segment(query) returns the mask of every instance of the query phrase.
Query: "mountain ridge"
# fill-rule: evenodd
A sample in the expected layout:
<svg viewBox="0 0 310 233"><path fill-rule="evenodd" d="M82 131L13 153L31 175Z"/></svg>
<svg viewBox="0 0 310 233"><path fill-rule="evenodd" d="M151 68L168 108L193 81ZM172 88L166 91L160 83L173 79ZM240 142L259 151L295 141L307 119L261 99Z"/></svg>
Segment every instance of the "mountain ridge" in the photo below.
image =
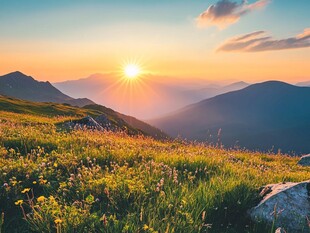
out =
<svg viewBox="0 0 310 233"><path fill-rule="evenodd" d="M94 104L94 102L86 98L79 98L75 99L65 94L60 91L49 82L48 81L44 82L40 82L36 80L32 77L26 75L19 71L15 71L2 76L0 76L0 94L26 100L40 102L45 102L66 103L72 105L81 107L88 104Z"/></svg>
<svg viewBox="0 0 310 233"><path fill-rule="evenodd" d="M298 153L306 153L310 151L310 146L307 140L310 140L310 125L310 88L304 87L299 87L279 81L270 81L261 83L254 84L241 90L231 92L213 97L185 107L164 117L148 121L151 124L165 131L171 136L175 137L179 135L191 140L208 141L215 144L218 140L217 136L220 130L221 140L225 146L231 147L238 145L249 149L274 150L281 149L285 151L294 151Z"/></svg>

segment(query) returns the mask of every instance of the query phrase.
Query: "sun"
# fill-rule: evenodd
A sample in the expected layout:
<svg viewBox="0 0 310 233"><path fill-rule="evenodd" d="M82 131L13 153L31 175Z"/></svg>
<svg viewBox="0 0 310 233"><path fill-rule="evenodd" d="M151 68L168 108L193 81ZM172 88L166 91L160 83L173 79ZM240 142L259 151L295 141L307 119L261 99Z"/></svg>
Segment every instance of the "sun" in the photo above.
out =
<svg viewBox="0 0 310 233"><path fill-rule="evenodd" d="M125 76L129 79L134 79L138 77L141 72L141 70L139 66L135 64L129 64L124 67L124 72Z"/></svg>

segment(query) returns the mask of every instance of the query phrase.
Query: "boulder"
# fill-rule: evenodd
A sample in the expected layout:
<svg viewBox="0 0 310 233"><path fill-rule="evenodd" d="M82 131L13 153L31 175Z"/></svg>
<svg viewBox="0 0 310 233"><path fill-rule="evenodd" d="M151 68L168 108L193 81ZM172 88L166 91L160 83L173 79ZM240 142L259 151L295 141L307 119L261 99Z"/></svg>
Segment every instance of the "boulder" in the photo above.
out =
<svg viewBox="0 0 310 233"><path fill-rule="evenodd" d="M101 125L96 122L92 117L88 116L78 120L73 120L75 121L65 123L65 126L74 129L89 129L103 131L104 129Z"/></svg>
<svg viewBox="0 0 310 233"><path fill-rule="evenodd" d="M273 184L268 185L263 189L261 193L262 199L260 203L249 211L250 216L253 221L265 223L271 225L274 223L275 227L279 227L283 228L282 231L285 230L290 233L300 233L304 232L308 233L310 229L309 227L310 207L310 180L298 183L289 182L285 183Z"/></svg>
<svg viewBox="0 0 310 233"><path fill-rule="evenodd" d="M310 166L310 154L307 155L303 156L302 156L298 163L299 165L306 166Z"/></svg>
<svg viewBox="0 0 310 233"><path fill-rule="evenodd" d="M107 117L107 116L103 114L98 116L95 119L96 122L105 129L109 130L112 129L112 125L110 121Z"/></svg>

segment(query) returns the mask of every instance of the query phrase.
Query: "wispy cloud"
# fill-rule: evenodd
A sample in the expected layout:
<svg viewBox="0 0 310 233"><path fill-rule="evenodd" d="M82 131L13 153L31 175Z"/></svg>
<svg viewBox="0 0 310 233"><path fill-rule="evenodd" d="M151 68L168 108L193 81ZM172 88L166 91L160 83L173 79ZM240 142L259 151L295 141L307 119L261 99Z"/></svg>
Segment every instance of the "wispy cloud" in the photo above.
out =
<svg viewBox="0 0 310 233"><path fill-rule="evenodd" d="M294 49L310 47L310 28L306 28L303 33L299 34L294 37L277 40L269 36L265 36L267 32L259 31L244 35L229 39L222 45L216 51L235 52L256 52L276 50Z"/></svg>
<svg viewBox="0 0 310 233"><path fill-rule="evenodd" d="M241 4L230 0L219 0L216 4L209 6L210 7L196 18L198 28L199 27L203 27L216 26L221 29L223 29L232 24L236 23L240 18L242 16L250 12L263 7L267 5L271 0L259 0L251 4L249 4L247 0L242 0Z"/></svg>

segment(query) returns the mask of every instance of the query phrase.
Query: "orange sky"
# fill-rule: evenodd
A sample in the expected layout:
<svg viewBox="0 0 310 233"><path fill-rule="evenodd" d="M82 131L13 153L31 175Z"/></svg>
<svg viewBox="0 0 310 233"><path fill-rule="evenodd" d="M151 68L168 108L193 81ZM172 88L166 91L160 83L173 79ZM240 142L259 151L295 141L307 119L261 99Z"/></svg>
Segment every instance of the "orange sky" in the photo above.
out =
<svg viewBox="0 0 310 233"><path fill-rule="evenodd" d="M299 35L308 33L310 19L306 9L310 1L301 0L301 4L286 3L281 5L281 1L273 1L263 4L250 5L260 0L238 3L236 11L246 11L246 14L226 15L224 19L220 18L209 22L208 14L213 14L206 10L208 6L221 7L219 1L211 0L204 2L194 3L186 0L166 2L161 0L155 5L148 2L143 2L136 0L130 2L121 0L113 1L82 1L78 0L74 2L48 1L37 2L33 0L29 0L26 5L14 1L4 4L0 9L0 27L2 34L0 41L0 75L18 70L39 80L55 82L59 81L83 78L95 73L102 73L119 72L120 66L124 61L137 60L145 67L145 72L159 75L186 78L200 78L217 81L226 80L240 80L252 82L274 79L295 83L301 81L310 80L310 43L308 37L303 41L298 41ZM233 38L260 30L264 31L268 35L267 42L279 44L285 42L280 51L270 47L266 52L244 52L241 48L230 51L215 52L220 46ZM207 27L201 28L196 25L197 18L204 11L205 16L201 19ZM295 44L285 44L293 39ZM299 13L290 17L297 9ZM289 16L289 24L284 23ZM299 49L289 49L298 45ZM213 19L220 16L212 15Z"/></svg>

